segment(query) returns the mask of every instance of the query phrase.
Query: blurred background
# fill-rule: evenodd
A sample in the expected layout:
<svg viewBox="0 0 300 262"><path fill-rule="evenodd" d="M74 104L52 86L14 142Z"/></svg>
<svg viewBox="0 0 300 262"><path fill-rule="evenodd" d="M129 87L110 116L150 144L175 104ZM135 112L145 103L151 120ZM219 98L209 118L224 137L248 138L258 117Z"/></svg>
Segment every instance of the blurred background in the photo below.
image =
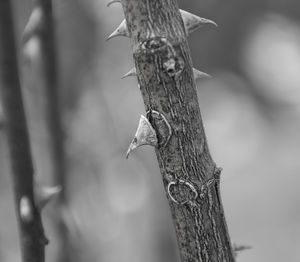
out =
<svg viewBox="0 0 300 262"><path fill-rule="evenodd" d="M238 255L237 262L293 262L300 261L300 175L300 4L299 0L198 0L186 1L180 0L180 7L197 15L214 20L220 26L203 28L193 33L189 38L194 67L212 75L212 79L197 81L198 95L209 147L214 160L223 170L221 184L222 197L229 231L233 243L253 246ZM61 111L64 135L66 173L65 178L65 202L62 209L54 200L43 213L46 234L51 241L46 250L47 254L46 261L85 262L101 261L106 262L179 262L177 246L169 209L154 151L151 147L144 147L135 152L126 161L125 154L136 130L140 115L145 113L142 98L135 78L120 79L133 65L130 43L127 38L115 38L106 43L105 38L119 25L124 16L119 3L106 8L107 0L54 0L56 31L59 60ZM39 57L33 57L31 61L24 61L20 56L20 68L37 180L43 185L53 185L53 163L49 151L51 141L45 118L45 93L41 84ZM4 132L0 132L0 144L0 259L4 262L20 261L19 243L14 211L8 152ZM33 7L33 0L14 0L14 9L16 33L21 54L21 35ZM60 218L66 226L62 232L57 225Z"/></svg>

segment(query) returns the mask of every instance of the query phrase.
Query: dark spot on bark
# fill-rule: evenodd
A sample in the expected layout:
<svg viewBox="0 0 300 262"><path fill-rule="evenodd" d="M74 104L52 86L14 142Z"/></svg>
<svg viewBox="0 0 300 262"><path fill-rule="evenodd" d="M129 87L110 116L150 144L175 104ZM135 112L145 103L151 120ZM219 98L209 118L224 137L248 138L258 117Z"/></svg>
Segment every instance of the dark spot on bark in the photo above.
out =
<svg viewBox="0 0 300 262"><path fill-rule="evenodd" d="M184 62L182 58L178 57L171 57L173 58L169 58L166 62L163 63L163 67L164 69L170 77L174 77L179 76L182 72L184 68Z"/></svg>
<svg viewBox="0 0 300 262"><path fill-rule="evenodd" d="M152 52L165 46L167 41L166 38L162 37L154 37L150 39L143 42L142 41L141 48L141 49L149 51L153 51Z"/></svg>

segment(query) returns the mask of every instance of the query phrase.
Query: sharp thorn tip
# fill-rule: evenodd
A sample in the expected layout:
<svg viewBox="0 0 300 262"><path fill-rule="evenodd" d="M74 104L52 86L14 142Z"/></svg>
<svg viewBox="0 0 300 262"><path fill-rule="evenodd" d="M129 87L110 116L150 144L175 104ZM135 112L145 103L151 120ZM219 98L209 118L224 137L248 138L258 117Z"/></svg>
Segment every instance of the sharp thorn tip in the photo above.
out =
<svg viewBox="0 0 300 262"><path fill-rule="evenodd" d="M136 76L137 75L136 70L136 69L134 66L131 70L124 75L123 75L121 79L128 78L126 77L132 76Z"/></svg>

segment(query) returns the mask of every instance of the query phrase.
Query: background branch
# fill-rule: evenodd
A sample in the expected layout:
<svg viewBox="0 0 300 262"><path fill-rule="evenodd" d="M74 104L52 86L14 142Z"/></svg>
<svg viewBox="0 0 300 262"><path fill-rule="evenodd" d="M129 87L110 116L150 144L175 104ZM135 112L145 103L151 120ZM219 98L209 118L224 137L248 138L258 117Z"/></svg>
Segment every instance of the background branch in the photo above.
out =
<svg viewBox="0 0 300 262"><path fill-rule="evenodd" d="M25 29L23 37L24 44L36 36L38 38L40 45L40 56L41 56L43 71L42 82L44 86L46 107L46 122L48 127L50 154L52 166L52 179L54 184L61 186L61 191L58 197L57 205L59 210L62 212L56 212L55 223L56 231L60 242L57 261L69 262L69 247L68 230L65 219L62 215L63 212L68 212L66 208L67 204L66 184L66 169L65 160L64 137L62 125L62 109L60 101L61 94L59 84L57 53L54 25L54 14L52 0L35 0L33 11L28 23Z"/></svg>
<svg viewBox="0 0 300 262"><path fill-rule="evenodd" d="M19 226L22 255L23 262L44 262L44 247L47 241L44 235L40 213L35 203L34 192L34 174L27 127L24 110L20 85L15 46L14 29L12 15L11 4L9 0L2 0L0 4L0 62L2 90L2 95L3 107L6 123L6 127L13 179L16 212Z"/></svg>

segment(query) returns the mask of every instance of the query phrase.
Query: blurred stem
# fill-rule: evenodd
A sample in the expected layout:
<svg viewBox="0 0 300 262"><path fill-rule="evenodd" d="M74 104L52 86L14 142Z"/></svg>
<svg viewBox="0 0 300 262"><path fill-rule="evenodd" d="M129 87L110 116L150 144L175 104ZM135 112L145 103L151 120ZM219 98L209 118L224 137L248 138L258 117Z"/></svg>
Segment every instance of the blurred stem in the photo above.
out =
<svg viewBox="0 0 300 262"><path fill-rule="evenodd" d="M2 88L2 94L3 108L5 116L9 151L11 163L14 191L16 212L19 226L22 258L22 262L43 262L45 254L45 245L47 241L44 235L40 212L36 206L34 200L33 177L34 173L30 149L29 139L20 85L15 45L14 30L10 0L0 0L0 68L1 72L0 76Z"/></svg>
<svg viewBox="0 0 300 262"><path fill-rule="evenodd" d="M54 29L53 14L53 6L51 0L35 0L36 7L40 6L43 16L43 25L40 33L41 49L41 55L43 63L44 80L46 100L47 105L46 110L48 127L50 138L50 149L53 166L53 175L54 183L61 186L62 190L58 199L58 204L61 209L67 207L66 180L65 149L64 148L64 137L62 125L62 108L60 102L60 98L58 74L57 52ZM58 261L65 262L70 261L69 255L69 246L68 229L66 223L60 212L56 218L56 228L61 243L60 246Z"/></svg>
<svg viewBox="0 0 300 262"><path fill-rule="evenodd" d="M147 114L148 119L156 132L158 140L156 153L164 185L168 198L175 227L182 262L233 262L234 258L219 192L219 177L221 170L217 168L209 152L202 122L193 75L191 56L182 19L176 0L162 0L152 1L122 0L123 7L131 41L137 75Z"/></svg>
<svg viewBox="0 0 300 262"><path fill-rule="evenodd" d="M41 55L43 60L44 72L44 81L46 92L47 104L47 120L49 127L49 131L51 138L52 156L54 164L54 172L55 182L62 186L64 188L65 182L65 167L64 144L64 139L61 118L61 107L59 99L60 96L58 79L57 60L53 20L53 9L51 0L36 0L36 4L40 6L42 10L44 20L43 21L43 29L40 35L41 41ZM60 200L66 200L66 195L64 190L60 195Z"/></svg>

